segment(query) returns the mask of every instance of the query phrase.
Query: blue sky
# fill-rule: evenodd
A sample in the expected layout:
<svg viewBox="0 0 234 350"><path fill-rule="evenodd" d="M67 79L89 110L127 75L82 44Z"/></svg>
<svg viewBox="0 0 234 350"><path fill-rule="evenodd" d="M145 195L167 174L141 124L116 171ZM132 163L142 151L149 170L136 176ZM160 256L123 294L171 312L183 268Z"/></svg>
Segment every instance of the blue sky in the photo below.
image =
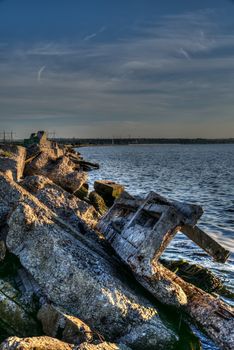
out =
<svg viewBox="0 0 234 350"><path fill-rule="evenodd" d="M234 137L234 2L226 0L185 0L128 0L122 1L98 0L0 0L0 131L15 131L18 137L23 137L35 129L55 130L58 136L81 137L131 136L156 137Z"/></svg>

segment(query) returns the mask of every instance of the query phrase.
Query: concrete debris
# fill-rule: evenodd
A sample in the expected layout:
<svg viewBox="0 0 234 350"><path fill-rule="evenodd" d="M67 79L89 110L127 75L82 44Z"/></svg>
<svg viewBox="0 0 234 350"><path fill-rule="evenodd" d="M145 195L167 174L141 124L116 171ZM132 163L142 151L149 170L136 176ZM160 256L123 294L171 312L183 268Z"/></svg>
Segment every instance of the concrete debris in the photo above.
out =
<svg viewBox="0 0 234 350"><path fill-rule="evenodd" d="M119 272L101 256L97 255L72 236L68 229L54 222L51 217L47 215L46 211L38 207L33 208L25 203L20 203L14 211L8 221L9 229L7 240L7 247L14 254L19 257L21 264L27 269L37 282L48 299L71 315L80 318L92 328L108 339L118 340L119 338L130 346L139 340L129 336L136 327L150 330L154 329L154 338L147 338L145 344L145 349L150 349L153 345L159 349L164 347L171 348L176 340L175 335L161 321L154 307L144 298L131 290L127 284L122 281ZM146 323L149 327L145 327Z"/></svg>
<svg viewBox="0 0 234 350"><path fill-rule="evenodd" d="M114 202L121 194L124 190L124 186L121 185L107 180L100 180L94 182L94 188L97 193L103 198L107 206L110 207L112 206Z"/></svg>
<svg viewBox="0 0 234 350"><path fill-rule="evenodd" d="M168 244L177 232L186 225L190 226L195 225L202 213L201 207L184 203L174 202L170 202L152 191L144 200L140 200L125 193L115 203L108 213L104 216L98 226L124 263L128 265L134 274L137 280L154 296L160 301L169 305L171 304L181 308L194 321L220 346L224 349L231 349L234 342L234 312L233 308L227 305L222 301L216 298L182 279L161 265L158 260Z"/></svg>
<svg viewBox="0 0 234 350"><path fill-rule="evenodd" d="M87 343L84 343L79 346L78 350L131 350L130 348L125 345L120 343L121 344L107 343L109 342L104 342L96 345Z"/></svg>
<svg viewBox="0 0 234 350"><path fill-rule="evenodd" d="M20 298L19 293L11 284L1 279L0 280L0 324L4 326L4 328L8 334L17 334L21 336L31 336L40 334L40 328L39 324L33 316L27 310L27 305L23 304Z"/></svg>
<svg viewBox="0 0 234 350"><path fill-rule="evenodd" d="M108 208L104 200L97 192L93 191L89 193L89 200L90 202L94 207L100 215L104 215L108 210Z"/></svg>
<svg viewBox="0 0 234 350"><path fill-rule="evenodd" d="M5 340L0 346L0 350L56 350L78 350L78 348L72 344L68 344L57 339L44 336L42 337L21 338L15 337L11 337Z"/></svg>
<svg viewBox="0 0 234 350"><path fill-rule="evenodd" d="M76 317L66 314L51 304L44 304L39 311L37 317L42 323L43 330L45 334L51 337L60 339L66 342L78 345L85 342L91 343L95 337L95 333L91 330L89 326L82 321Z"/></svg>
<svg viewBox="0 0 234 350"><path fill-rule="evenodd" d="M134 197L125 192L122 185L106 180L94 181L94 191L89 193L88 177L86 172L99 168L98 164L85 161L80 154L68 146L60 146L54 141L48 140L45 132L39 131L23 142L26 147L11 145L0 145L0 333L9 336L0 346L0 350L131 350L174 349L180 341L174 327L159 316L154 300L158 300L178 316L178 324L181 318L200 327L224 350L231 350L234 342L234 309L209 293L217 290L219 281L202 268L192 267L186 263L174 265L170 262L162 264L160 260L162 253L176 234L181 231L219 262L225 262L230 253L195 225L203 212L201 206L171 201L151 191L146 198ZM209 285L204 292L198 282L205 279ZM191 283L191 273L195 279Z"/></svg>
<svg viewBox="0 0 234 350"><path fill-rule="evenodd" d="M2 240L0 240L0 263L4 260L6 253L6 249L5 242Z"/></svg>
<svg viewBox="0 0 234 350"><path fill-rule="evenodd" d="M71 194L66 191L61 187L55 184L49 179L43 176L28 176L20 183L23 187L31 193L61 218L70 224L79 231L85 232L89 228L93 228L96 226L100 216L99 215L93 206Z"/></svg>
<svg viewBox="0 0 234 350"><path fill-rule="evenodd" d="M42 337L38 337L26 338L22 339L17 337L11 337L5 340L0 346L0 350L132 350L124 344L119 344L119 345L112 343L103 342L96 345L94 344L84 343L79 346L74 345L66 343L54 338L44 336Z"/></svg>
<svg viewBox="0 0 234 350"><path fill-rule="evenodd" d="M75 166L71 160L66 156L59 157L55 160L51 158L47 152L41 152L38 156L34 158L31 162L26 164L25 171L25 175L42 175L49 178L51 180L56 184L60 186L67 191L71 193L74 193L79 190L82 185L87 182L87 175L83 172L75 170Z"/></svg>
<svg viewBox="0 0 234 350"><path fill-rule="evenodd" d="M12 179L16 180L14 181L19 181L23 175L24 168L26 155L26 149L20 146L11 145L3 144L5 145L0 145L0 171L4 173Z"/></svg>

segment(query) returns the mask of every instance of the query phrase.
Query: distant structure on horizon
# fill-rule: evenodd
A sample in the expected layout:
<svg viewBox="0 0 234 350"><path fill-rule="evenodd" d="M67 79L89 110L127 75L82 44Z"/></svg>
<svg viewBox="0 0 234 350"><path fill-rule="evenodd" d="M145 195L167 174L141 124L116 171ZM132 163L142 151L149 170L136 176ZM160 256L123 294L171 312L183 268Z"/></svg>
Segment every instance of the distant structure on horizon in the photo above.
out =
<svg viewBox="0 0 234 350"><path fill-rule="evenodd" d="M45 144L50 141L47 140L47 135L45 131L38 131L37 133L33 133L31 134L29 139L24 139L24 146L27 147L34 144Z"/></svg>

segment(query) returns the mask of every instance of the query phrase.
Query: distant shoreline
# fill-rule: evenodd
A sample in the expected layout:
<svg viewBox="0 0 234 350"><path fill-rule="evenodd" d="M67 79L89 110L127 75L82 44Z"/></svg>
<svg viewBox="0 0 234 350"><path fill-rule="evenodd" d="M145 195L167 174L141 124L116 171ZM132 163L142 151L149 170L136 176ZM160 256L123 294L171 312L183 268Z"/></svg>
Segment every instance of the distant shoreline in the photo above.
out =
<svg viewBox="0 0 234 350"><path fill-rule="evenodd" d="M234 138L224 139L185 139L177 138L171 139L163 138L159 139L153 138L119 138L109 139L111 138L103 139L98 138L94 139L65 139L56 139L57 142L61 144L69 144L75 147L101 146L109 146L132 145L142 145L165 144L182 144L186 145L193 144L234 144Z"/></svg>
<svg viewBox="0 0 234 350"><path fill-rule="evenodd" d="M70 145L73 147L77 147L100 146L108 146L131 145L142 145L165 144L183 144L181 145L200 144L204 145L207 144L234 144L234 138L220 139L208 139L198 138L194 139L184 138L88 138L84 139L76 138L54 138L53 140L61 144L66 145ZM16 140L7 142L5 143L12 143L22 145L24 141L22 140Z"/></svg>

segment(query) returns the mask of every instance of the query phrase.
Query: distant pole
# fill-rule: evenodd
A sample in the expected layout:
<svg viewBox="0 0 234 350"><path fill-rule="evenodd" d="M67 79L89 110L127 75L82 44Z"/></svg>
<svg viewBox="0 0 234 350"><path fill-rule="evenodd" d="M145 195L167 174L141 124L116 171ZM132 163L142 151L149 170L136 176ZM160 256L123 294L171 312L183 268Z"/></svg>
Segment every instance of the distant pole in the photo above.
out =
<svg viewBox="0 0 234 350"><path fill-rule="evenodd" d="M5 144L6 138L6 132L4 130L3 135L3 141Z"/></svg>

